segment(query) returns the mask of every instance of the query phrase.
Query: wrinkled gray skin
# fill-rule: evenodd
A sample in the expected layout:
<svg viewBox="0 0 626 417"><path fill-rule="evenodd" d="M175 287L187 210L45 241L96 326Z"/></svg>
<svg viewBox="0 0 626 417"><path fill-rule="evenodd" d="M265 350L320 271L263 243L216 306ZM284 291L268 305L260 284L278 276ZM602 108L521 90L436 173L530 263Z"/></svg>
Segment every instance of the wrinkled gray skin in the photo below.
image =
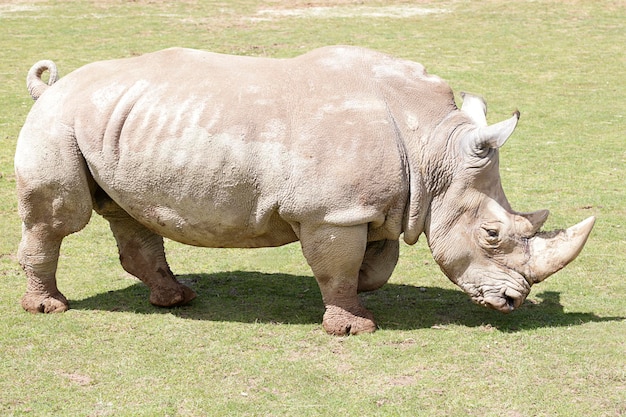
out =
<svg viewBox="0 0 626 417"><path fill-rule="evenodd" d="M188 303L196 294L177 281L166 263L162 237L203 247L259 247L283 245L298 240L321 289L326 310L322 326L333 335L375 331L373 316L360 303L356 292L374 290L387 282L397 262L400 236L411 245L425 232L435 260L450 279L466 291L475 302L507 313L521 305L533 284L562 268L580 252L594 223L592 217L567 230L549 233L538 232L549 212L519 213L512 210L502 190L498 168L498 151L515 128L519 115L487 127L485 102L477 96L465 95L462 109L457 109L452 91L440 78L427 74L421 65L360 48L329 46L289 60L237 57L177 48L127 59L92 63L56 81L56 67L51 61L40 61L30 70L26 85L36 101L19 136L15 160L20 215L24 226L18 257L29 281L21 305L30 312L56 312L68 309L68 301L57 289L55 276L61 239L87 225L93 209L108 220L116 239L123 267L151 288L150 302L161 307ZM54 75L47 86L40 77L47 68Z"/></svg>

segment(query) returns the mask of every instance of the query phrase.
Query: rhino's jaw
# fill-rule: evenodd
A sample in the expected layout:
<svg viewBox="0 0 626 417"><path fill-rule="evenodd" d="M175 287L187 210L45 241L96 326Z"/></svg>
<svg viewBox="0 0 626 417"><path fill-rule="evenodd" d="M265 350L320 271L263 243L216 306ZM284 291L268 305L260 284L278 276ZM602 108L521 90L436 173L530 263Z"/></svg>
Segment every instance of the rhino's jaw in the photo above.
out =
<svg viewBox="0 0 626 417"><path fill-rule="evenodd" d="M474 298L473 301L483 306L505 313L510 313L522 304L526 297L518 294L512 295L512 291L505 291L500 294L487 294Z"/></svg>
<svg viewBox="0 0 626 417"><path fill-rule="evenodd" d="M506 272L491 272L483 273L477 279L467 282L461 279L456 282L470 297L474 303L496 310L503 313L509 313L520 307L523 303L530 291L530 285L526 279L515 271L510 270ZM478 285L474 282L482 282ZM476 277L477 273L472 274Z"/></svg>

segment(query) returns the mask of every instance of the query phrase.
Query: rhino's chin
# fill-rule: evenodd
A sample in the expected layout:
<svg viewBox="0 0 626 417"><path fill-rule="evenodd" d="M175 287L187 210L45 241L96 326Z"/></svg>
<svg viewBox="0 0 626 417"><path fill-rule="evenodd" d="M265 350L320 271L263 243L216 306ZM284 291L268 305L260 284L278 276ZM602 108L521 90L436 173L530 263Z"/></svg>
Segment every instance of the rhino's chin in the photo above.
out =
<svg viewBox="0 0 626 417"><path fill-rule="evenodd" d="M505 313L509 313L520 307L526 298L530 290L530 286L522 276L516 277L506 274L505 283L499 283L499 285L490 285L458 284L471 298L474 303Z"/></svg>
<svg viewBox="0 0 626 417"><path fill-rule="evenodd" d="M495 310L499 311L503 313L510 313L521 305L526 297L514 297L506 295L501 296L488 296L484 297L478 301L476 299L475 301L482 305Z"/></svg>

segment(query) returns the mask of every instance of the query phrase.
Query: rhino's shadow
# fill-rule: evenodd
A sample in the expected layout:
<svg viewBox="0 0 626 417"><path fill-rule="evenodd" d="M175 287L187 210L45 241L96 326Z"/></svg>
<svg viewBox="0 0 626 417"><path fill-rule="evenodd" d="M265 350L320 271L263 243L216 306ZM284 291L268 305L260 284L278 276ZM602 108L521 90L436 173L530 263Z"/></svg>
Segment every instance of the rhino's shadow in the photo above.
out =
<svg viewBox="0 0 626 417"><path fill-rule="evenodd" d="M211 274L199 274L179 275L178 279L195 290L198 296L190 305L167 309L151 306L148 301L149 291L141 282L123 289L99 294L82 300L70 300L71 308L82 310L122 311L149 314L170 313L179 317L198 320L300 324L320 323L324 310L319 290L313 277L241 271L233 271ZM420 287L389 283L377 291L361 294L364 305L373 312L381 329L406 330L436 327L451 324L470 326L489 326L504 331L515 331L545 327L568 326L592 322L625 320L625 317L601 317L591 313L564 312L559 292L544 292L533 295L541 301L527 301L517 311L507 315L475 305L459 290L436 287Z"/></svg>

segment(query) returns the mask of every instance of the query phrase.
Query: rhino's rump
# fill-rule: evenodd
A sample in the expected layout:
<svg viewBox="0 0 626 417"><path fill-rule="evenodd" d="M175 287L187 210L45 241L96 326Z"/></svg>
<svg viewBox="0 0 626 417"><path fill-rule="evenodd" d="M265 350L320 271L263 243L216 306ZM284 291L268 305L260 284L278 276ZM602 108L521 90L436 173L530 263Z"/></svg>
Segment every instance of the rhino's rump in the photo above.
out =
<svg viewBox="0 0 626 417"><path fill-rule="evenodd" d="M252 60L184 50L171 50L132 59L92 64L60 80L74 85L73 99L83 102L72 116L76 140L98 185L117 203L139 221L162 235L187 243L204 246L274 246L296 240L297 224L304 221L343 224L370 223L386 237L397 237L401 232L401 224L408 187L394 131L389 121L385 102L373 85L357 74L329 74L327 68L315 70L294 60Z"/></svg>

